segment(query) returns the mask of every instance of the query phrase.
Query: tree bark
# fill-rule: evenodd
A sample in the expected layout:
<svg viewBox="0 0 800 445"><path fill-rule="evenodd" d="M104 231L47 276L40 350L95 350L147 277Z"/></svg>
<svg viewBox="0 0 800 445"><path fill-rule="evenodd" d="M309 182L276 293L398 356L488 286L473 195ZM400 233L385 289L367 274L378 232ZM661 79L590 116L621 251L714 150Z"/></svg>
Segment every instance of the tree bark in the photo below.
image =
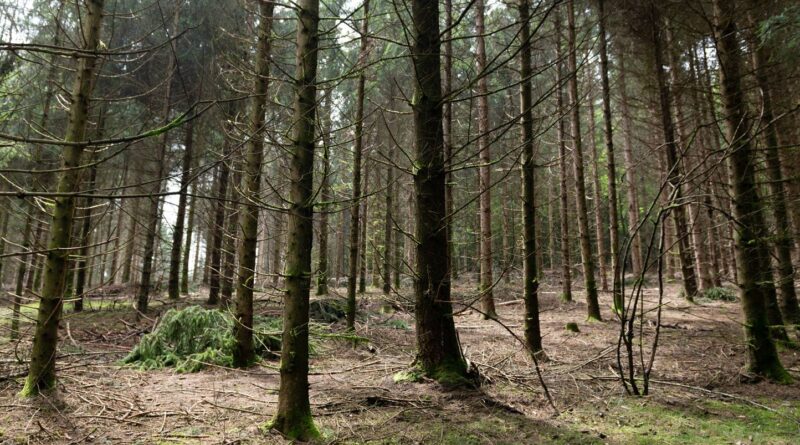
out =
<svg viewBox="0 0 800 445"><path fill-rule="evenodd" d="M418 168L414 176L416 209L415 302L417 346L418 350L416 362L424 374L446 384L460 383L467 374L466 363L462 355L452 315L452 306L450 298L450 279L447 243L445 185L446 176L442 119L442 106L439 17L438 3L425 0L411 0L413 43L411 50L415 88L413 108L416 159L415 164Z"/></svg>
<svg viewBox="0 0 800 445"><path fill-rule="evenodd" d="M62 299L68 252L71 242L70 236L72 229L75 198L69 194L79 189L82 171L78 168L85 145L66 146L63 150L63 169L60 175L57 190L64 195L54 198L54 203L47 257L45 264L44 281L37 317L37 323L31 352L29 372L21 396L26 397L34 396L45 390L54 388L56 381L55 367L58 336L58 327L62 310ZM91 53L87 56L79 59L73 86L67 130L65 140L72 142L84 141L85 137L97 57L92 54L97 50L100 39L100 28L102 20L103 0L86 0L86 14L82 20L83 49Z"/></svg>
<svg viewBox="0 0 800 445"><path fill-rule="evenodd" d="M233 352L233 362L236 367L248 366L255 358L253 346L253 291L256 275L256 251L258 238L259 202L264 143L264 130L270 67L271 35L274 5L274 1L259 1L260 12L255 60L255 76L251 101L248 135L246 146L245 170L241 186L243 205L239 220L241 231L241 241L239 245L239 266L237 280L236 303L236 322L234 326L234 336L237 342Z"/></svg>
<svg viewBox="0 0 800 445"><path fill-rule="evenodd" d="M89 266L88 257L89 259L90 232L92 228L92 218L91 218L93 203L93 199L91 195L85 199L85 208L82 215L83 219L78 240L79 244L79 249L78 260L76 264L76 276L74 308L74 312L81 312L83 308L84 291L86 283ZM95 163L90 169L88 185L88 189L90 192L94 190L97 176L97 166ZM93 161L95 157L95 153L93 151L89 159ZM100 121L102 125L103 116L101 116Z"/></svg>
<svg viewBox="0 0 800 445"><path fill-rule="evenodd" d="M584 180L583 152L581 135L579 98L577 84L578 71L576 59L577 57L574 0L569 0L567 4L568 8L568 68L569 72L568 85L568 93L572 115L571 124L571 136L573 143L573 156L576 199L578 218L578 224L587 306L587 315L589 319L601 320L595 276L595 264L591 249L586 200L586 189Z"/></svg>
<svg viewBox="0 0 800 445"><path fill-rule="evenodd" d="M484 18L485 10L484 0L477 0L475 4L477 46L476 51L477 75L480 76L477 83L478 119L478 133L477 140L479 156L479 174L480 266L481 270L480 275L481 308L484 319L497 318L492 289L494 285L493 274L491 189L491 159L489 139L489 131L488 76L484 34L485 30Z"/></svg>
<svg viewBox="0 0 800 445"><path fill-rule="evenodd" d="M571 283L572 285L569 233L567 175L567 161L565 119L566 112L565 110L563 88L564 84L563 69L562 33L561 28L562 20L559 13L555 16L557 65L556 93L557 99L557 112L558 116L557 135L559 150L559 157L560 207L559 212L561 241L562 285L561 299L568 302L573 300Z"/></svg>
<svg viewBox="0 0 800 445"><path fill-rule="evenodd" d="M330 154L331 144L330 138L331 124L331 102L332 90L328 90L325 95L323 112L324 116L319 119L322 131L323 153L323 173L321 181L321 196L323 203L320 207L320 225L318 238L319 248L318 272L317 281L317 295L328 295L329 266L328 243L329 234L330 204L333 198L330 181L331 167L331 158Z"/></svg>
<svg viewBox="0 0 800 445"><path fill-rule="evenodd" d="M230 142L226 140L223 155L224 159L220 162L217 180L217 199L214 205L214 218L210 229L212 236L212 242L210 255L209 274L209 292L207 304L211 305L215 305L219 303L219 299L221 285L222 263L222 251L226 211L227 206L225 201L228 195L228 186L230 169L227 158L231 149Z"/></svg>
<svg viewBox="0 0 800 445"><path fill-rule="evenodd" d="M309 299L311 276L311 256L313 233L313 204L314 190L313 181L314 165L316 94L318 47L319 0L299 0L296 4L298 8L297 42L293 126L293 149L290 172L291 177L290 190L289 227L284 305L284 327L282 341L278 409L271 426L293 440L306 441L320 437L312 419L309 400L308 363L308 343Z"/></svg>
<svg viewBox="0 0 800 445"><path fill-rule="evenodd" d="M542 344L539 315L538 294L538 267L536 259L536 225L535 218L536 208L534 200L535 194L535 175L532 84L533 73L531 52L530 11L529 0L519 0L519 17L521 25L521 34L520 62L521 72L520 103L522 119L522 143L523 147L522 162L523 186L523 232L524 246L523 259L525 315L524 329L526 345L530 354L536 354L542 351Z"/></svg>
<svg viewBox="0 0 800 445"><path fill-rule="evenodd" d="M346 328L352 332L355 328L356 304L356 289L358 274L359 252L359 238L361 234L360 218L362 175L363 133L365 75L368 45L368 30L369 0L365 0L362 7L363 13L361 28L360 50L358 55L359 75L357 81L355 123L354 121L355 142L353 164L353 172L350 233L349 248L349 268L347 288Z"/></svg>
<svg viewBox="0 0 800 445"><path fill-rule="evenodd" d="M755 179L755 165L743 93L741 87L741 58L736 24L734 20L734 0L714 0L716 45L720 68L720 87L728 140L730 144L728 162L733 204L733 216L737 221L735 239L740 293L745 319L745 343L747 347L747 371L760 376L783 382L790 382L792 378L783 367L770 334L770 328L766 311L770 293L774 294L774 288L767 239L769 235L763 213L763 208Z"/></svg>
<svg viewBox="0 0 800 445"><path fill-rule="evenodd" d="M181 288L181 251L183 247L183 234L185 227L185 223L187 200L187 195L192 167L193 159L193 133L194 125L193 121L189 121L186 125L185 129L184 152L182 162L182 171L180 181L180 189L176 220L176 222L173 233L172 248L170 255L170 264L168 284L168 294L169 298L174 300L180 298Z"/></svg>

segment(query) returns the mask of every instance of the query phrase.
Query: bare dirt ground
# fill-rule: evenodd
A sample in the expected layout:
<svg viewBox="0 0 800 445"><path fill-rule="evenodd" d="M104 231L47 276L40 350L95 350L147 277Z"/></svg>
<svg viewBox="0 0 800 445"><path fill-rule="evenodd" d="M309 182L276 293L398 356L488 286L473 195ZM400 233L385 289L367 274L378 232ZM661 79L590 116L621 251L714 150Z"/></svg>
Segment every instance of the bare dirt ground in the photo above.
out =
<svg viewBox="0 0 800 445"><path fill-rule="evenodd" d="M540 293L542 329L548 361L541 364L543 374L559 414L548 407L527 352L504 327L467 310L457 314L456 321L465 354L477 366L485 380L480 390L447 391L433 383L393 383L393 374L408 367L414 357L413 317L402 311L386 311L386 299L376 291L361 298L362 317L357 332L370 341L355 348L344 340L323 340L312 359L311 396L313 414L326 443L419 444L436 443L469 444L598 443L795 443L800 434L800 385L740 384L738 373L744 362L739 303L710 301L690 304L677 297L678 288L671 284L666 296L660 342L649 397L625 397L620 382L614 378L619 327L610 309L610 294L601 294L605 322L586 322L582 293L576 291L574 303L561 302L556 288L543 286ZM283 438L262 428L275 411L278 384L277 361L266 361L247 370L208 368L195 374L178 374L169 369L144 372L117 364L169 305L156 305L148 320L138 321L123 295L119 304L79 314L67 314L62 322L57 395L22 401L16 396L22 387L28 341L18 343L0 342L0 443L104 444L285 443ZM495 290L501 323L522 337L522 293L513 282ZM782 361L795 377L800 377L800 357L797 350L782 350ZM279 313L279 297L262 295L257 307L260 312ZM474 284L456 288L456 295L474 295ZM203 304L201 294L178 304ZM566 322L577 322L580 333L567 332ZM403 303L398 295L389 299Z"/></svg>

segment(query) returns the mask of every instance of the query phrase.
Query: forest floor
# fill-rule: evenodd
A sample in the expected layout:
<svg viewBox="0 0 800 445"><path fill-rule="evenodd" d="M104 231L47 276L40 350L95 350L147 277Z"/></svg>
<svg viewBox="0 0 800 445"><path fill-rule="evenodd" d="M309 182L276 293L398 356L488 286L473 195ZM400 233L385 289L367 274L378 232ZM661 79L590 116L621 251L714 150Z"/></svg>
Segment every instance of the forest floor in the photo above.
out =
<svg viewBox="0 0 800 445"><path fill-rule="evenodd" d="M323 443L378 444L728 444L796 444L800 433L800 384L741 383L739 372L745 362L739 302L701 300L692 305L677 296L679 287L673 284L667 288L658 350L648 397L627 397L615 373L619 324L612 316L609 293L601 294L604 322L587 322L581 292L575 292L575 303L560 302L558 288L543 286L540 293L542 328L548 360L540 366L558 412L549 407L526 351L504 327L468 310L457 314L456 321L465 355L480 370L484 384L477 390L447 390L434 383L394 383L393 374L408 368L414 357L413 316L399 309L409 303L400 296L384 297L376 289L361 297L359 334L370 341L356 346L342 339L319 339L311 364L311 403L316 424L324 434ZM18 399L26 367L21 362L30 342L0 342L0 443L105 444L286 443L277 433L262 430L276 409L278 381L277 360L266 360L246 371L214 367L182 375L171 369L144 371L118 364L171 304L156 300L148 319L137 321L128 296L121 294L112 299L96 297L84 313L67 313L62 321L57 394L32 400ZM495 291L501 323L522 337L522 290L502 283ZM280 295L260 294L257 308L260 313L280 314ZM781 350L782 360L794 377L800 379L800 355L797 350ZM454 288L455 296L467 299L474 297L474 283ZM177 305L202 304L204 296L196 294ZM645 324L646 344L652 342L653 324ZM564 325L577 322L580 332L568 332ZM654 305L654 288L646 296ZM644 315L654 321L655 311Z"/></svg>

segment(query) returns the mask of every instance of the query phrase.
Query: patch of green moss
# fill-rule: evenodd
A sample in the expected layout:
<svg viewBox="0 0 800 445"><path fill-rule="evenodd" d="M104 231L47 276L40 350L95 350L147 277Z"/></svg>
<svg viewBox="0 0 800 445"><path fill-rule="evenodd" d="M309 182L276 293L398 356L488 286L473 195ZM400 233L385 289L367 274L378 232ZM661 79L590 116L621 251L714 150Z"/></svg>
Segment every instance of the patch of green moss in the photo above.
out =
<svg viewBox="0 0 800 445"><path fill-rule="evenodd" d="M393 375L393 379L394 383L416 383L421 381L424 375L420 369L416 367L411 368L406 370L402 370L398 372Z"/></svg>
<svg viewBox="0 0 800 445"><path fill-rule="evenodd" d="M576 322L569 322L565 324L565 328L567 331L576 333L580 333L580 330Z"/></svg>
<svg viewBox="0 0 800 445"><path fill-rule="evenodd" d="M655 402L627 399L620 399L609 403L609 410L601 413L594 408L584 408L565 414L565 420L582 430L586 429L607 435L611 443L683 445L690 444L759 443L778 445L794 444L800 429L793 419L800 415L800 404L785 405L773 412L747 404L724 402L712 400L698 402L691 406L667 405Z"/></svg>
<svg viewBox="0 0 800 445"><path fill-rule="evenodd" d="M285 417L281 416L277 416L269 422L263 425L260 429L265 432L275 430L279 432L288 439L293 440L297 440L306 442L315 441L323 437L314 423L311 415L307 414L298 416L290 421Z"/></svg>

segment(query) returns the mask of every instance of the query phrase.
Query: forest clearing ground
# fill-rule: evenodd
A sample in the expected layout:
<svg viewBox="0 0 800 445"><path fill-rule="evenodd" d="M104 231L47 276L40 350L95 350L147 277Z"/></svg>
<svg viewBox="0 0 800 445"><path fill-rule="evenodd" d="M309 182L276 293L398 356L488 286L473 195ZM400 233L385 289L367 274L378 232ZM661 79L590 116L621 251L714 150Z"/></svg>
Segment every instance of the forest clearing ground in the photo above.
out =
<svg viewBox="0 0 800 445"><path fill-rule="evenodd" d="M347 340L323 339L311 363L311 402L316 421L330 443L413 444L621 443L795 443L800 433L800 391L799 385L739 384L738 373L744 362L739 302L702 301L694 306L677 297L677 285L667 288L659 349L652 377L651 395L643 398L624 397L620 383L613 378L619 324L611 316L609 293L600 293L605 322L586 322L582 294L576 291L574 303L561 302L555 286L542 286L540 295L543 341L549 360L541 364L544 377L561 415L555 417L546 402L527 353L505 328L466 309L455 317L465 355L477 365L486 382L478 391L445 391L433 383L393 383L393 374L408 367L414 356L413 316L399 309L410 303L399 296L385 298L376 290L360 298L362 315L357 332L371 341L354 347ZM0 443L142 443L284 443L279 436L258 430L275 412L278 384L277 361L268 361L247 370L209 368L194 374L176 374L171 368L146 372L116 365L170 304L155 305L149 320L137 321L130 305L102 303L101 310L67 315L62 323L59 366L59 397L25 401L17 398L25 368L16 362L16 355L29 350L28 344L0 343ZM522 336L522 302L519 288L502 285L495 290L501 322ZM795 349L782 351L783 364L800 379L800 356ZM278 295L262 296L256 307L263 313L279 314ZM455 300L472 301L475 284L462 283L454 289ZM182 306L202 302L200 294L177 303ZM579 334L564 329L567 322L578 323ZM654 302L656 297L652 288L647 298Z"/></svg>

